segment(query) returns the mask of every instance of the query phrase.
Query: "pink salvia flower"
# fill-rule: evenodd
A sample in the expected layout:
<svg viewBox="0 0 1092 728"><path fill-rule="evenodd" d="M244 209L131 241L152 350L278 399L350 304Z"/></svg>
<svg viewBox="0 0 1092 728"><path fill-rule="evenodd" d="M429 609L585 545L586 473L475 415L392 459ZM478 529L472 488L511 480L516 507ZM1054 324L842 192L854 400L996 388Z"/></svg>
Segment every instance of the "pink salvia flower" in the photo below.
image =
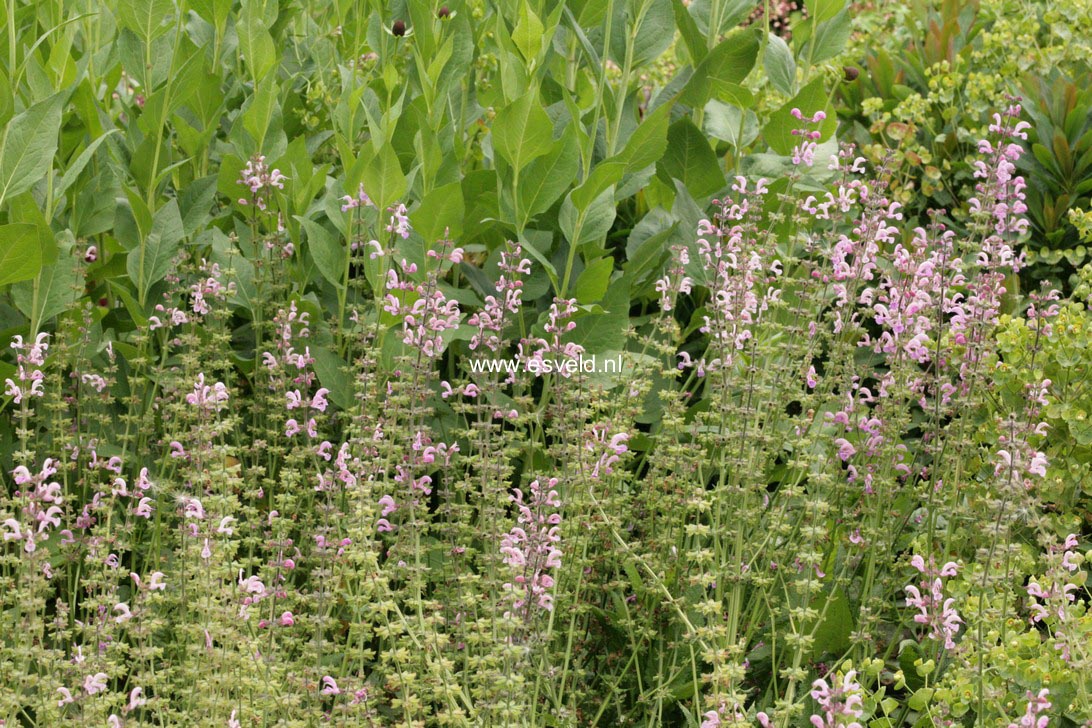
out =
<svg viewBox="0 0 1092 728"><path fill-rule="evenodd" d="M809 718L813 728L863 728L858 720L863 714L863 699L860 686L856 681L856 670L850 670L843 677L840 684L836 682L833 687L822 679L815 680L812 685L811 696L819 705L822 715L814 714Z"/></svg>
<svg viewBox="0 0 1092 728"><path fill-rule="evenodd" d="M106 690L108 677L106 673L100 672L95 674L86 676L83 685L85 691L89 695L93 695Z"/></svg>
<svg viewBox="0 0 1092 728"><path fill-rule="evenodd" d="M1025 713L1018 723L1010 722L1006 728L1048 728L1050 718L1046 715L1040 715L1050 709L1052 705L1048 698L1050 689L1042 688L1037 695L1030 692L1027 693L1027 703Z"/></svg>
<svg viewBox="0 0 1092 728"><path fill-rule="evenodd" d="M909 585L904 588L907 594L907 606L918 608L920 612L914 616L914 622L930 626L930 637L943 641L945 649L951 650L955 648L954 638L959 631L963 621L954 606L955 598L944 598L942 577L951 577L957 574L958 566L953 562L947 562L939 571L932 566L926 566L923 558L916 554L911 563L923 576L918 586Z"/></svg>
<svg viewBox="0 0 1092 728"><path fill-rule="evenodd" d="M516 505L519 512L518 523L502 540L500 551L514 573L513 581L503 585L512 594L512 606L526 621L530 620L534 609L552 610L554 600L550 591L554 585L554 579L550 572L560 568L562 553L556 546L560 539L561 514L557 512L561 505L556 489L558 478L551 478L544 488L537 479L530 484L530 502L525 504L523 494L518 488L510 498Z"/></svg>

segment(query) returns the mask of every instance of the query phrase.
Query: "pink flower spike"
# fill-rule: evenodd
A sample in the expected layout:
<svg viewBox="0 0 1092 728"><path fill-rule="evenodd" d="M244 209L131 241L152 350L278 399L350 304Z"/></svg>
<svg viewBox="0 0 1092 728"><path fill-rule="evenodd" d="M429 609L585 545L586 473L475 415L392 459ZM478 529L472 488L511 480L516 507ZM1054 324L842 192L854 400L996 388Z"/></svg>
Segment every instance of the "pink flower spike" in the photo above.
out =
<svg viewBox="0 0 1092 728"><path fill-rule="evenodd" d="M322 683L324 687L322 688L321 693L325 695L339 695L341 692L336 682L332 677L327 675L322 678Z"/></svg>
<svg viewBox="0 0 1092 728"><path fill-rule="evenodd" d="M83 685L84 689L88 695L93 695L105 691L107 687L107 681L108 677L106 673L100 672L93 675L86 676Z"/></svg>
<svg viewBox="0 0 1092 728"><path fill-rule="evenodd" d="M839 438L834 441L835 446L838 448L838 457L844 462L848 461L856 452L855 447L844 438Z"/></svg>
<svg viewBox="0 0 1092 728"><path fill-rule="evenodd" d="M147 700L142 696L143 692L143 687L137 686L130 691L128 703L124 710L126 712L130 712L146 704Z"/></svg>

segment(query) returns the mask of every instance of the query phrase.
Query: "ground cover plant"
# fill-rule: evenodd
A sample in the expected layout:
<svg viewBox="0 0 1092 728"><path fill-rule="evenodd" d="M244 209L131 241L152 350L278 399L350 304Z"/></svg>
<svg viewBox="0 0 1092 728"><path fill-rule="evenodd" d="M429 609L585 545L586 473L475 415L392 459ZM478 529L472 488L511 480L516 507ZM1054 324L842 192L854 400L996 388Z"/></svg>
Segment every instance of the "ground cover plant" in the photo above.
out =
<svg viewBox="0 0 1092 728"><path fill-rule="evenodd" d="M654 0L405 3L195 0L7 2L0 42L0 380L0 725L313 726L1013 726L1092 726L1092 629L1088 587L1092 266L1085 265L1089 105L1080 83L1081 3L925 3L919 27L900 5Z"/></svg>

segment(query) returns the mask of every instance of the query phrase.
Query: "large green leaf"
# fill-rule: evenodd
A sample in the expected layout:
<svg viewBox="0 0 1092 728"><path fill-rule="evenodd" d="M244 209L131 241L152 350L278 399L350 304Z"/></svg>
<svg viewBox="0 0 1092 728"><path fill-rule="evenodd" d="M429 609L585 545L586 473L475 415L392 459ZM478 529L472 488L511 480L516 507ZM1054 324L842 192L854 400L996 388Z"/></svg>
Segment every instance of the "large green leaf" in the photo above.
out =
<svg viewBox="0 0 1092 728"><path fill-rule="evenodd" d="M822 134L822 140L827 140L837 127L833 112L828 103L828 97L821 77L817 77L806 86L792 99L772 114L762 131L763 136L771 148L780 155L789 155L800 139L791 132L802 127L803 123L792 115L792 108L798 108L804 116L812 116L819 110L826 112L826 119L817 126Z"/></svg>
<svg viewBox="0 0 1092 728"><path fill-rule="evenodd" d="M697 65L707 55L706 40L694 20L683 0L673 0L673 10L680 35L689 54L693 65Z"/></svg>
<svg viewBox="0 0 1092 728"><path fill-rule="evenodd" d="M277 50L269 30L276 17L276 9L277 3L270 0L252 0L244 2L236 27L239 43L239 48L251 71L253 78L257 81L262 79L273 69L277 62Z"/></svg>
<svg viewBox="0 0 1092 728"><path fill-rule="evenodd" d="M255 144L255 148L250 152L265 155L268 161L272 161L282 156L287 148L287 139L283 131L282 113L278 98L279 92L274 75L267 75L257 86L254 93L250 98L242 114L242 126Z"/></svg>
<svg viewBox="0 0 1092 728"><path fill-rule="evenodd" d="M550 208L572 183L579 169L579 149L574 128L570 126L549 152L531 163L522 179L516 192L518 199L517 212L519 227L526 227L532 218Z"/></svg>
<svg viewBox="0 0 1092 728"><path fill-rule="evenodd" d="M612 257L607 256L590 262L578 277L574 286L573 294L580 304L590 304L595 303L602 299L609 287L614 262Z"/></svg>
<svg viewBox="0 0 1092 728"><path fill-rule="evenodd" d="M407 180L402 170L396 153L391 145L384 145L365 167L363 174L363 182L365 190L375 205L382 211L399 200L407 189Z"/></svg>
<svg viewBox="0 0 1092 728"><path fill-rule="evenodd" d="M541 21L530 6L529 0L523 0L520 6L520 12L519 19L513 31L512 39L523 58L529 63L536 58L541 49L544 42L545 29Z"/></svg>
<svg viewBox="0 0 1092 728"><path fill-rule="evenodd" d="M571 335L571 340L584 347L587 354L599 354L609 351L622 351L625 347L625 330L629 321L630 295L629 288L621 280L609 287L599 306L603 311L588 314L575 319L577 325Z"/></svg>
<svg viewBox="0 0 1092 728"><path fill-rule="evenodd" d="M330 400L343 410L351 410L355 404L352 382L350 376L346 373L347 363L334 351L330 347L320 346L311 350L314 358L314 368L321 384L330 390Z"/></svg>
<svg viewBox="0 0 1092 728"><path fill-rule="evenodd" d="M815 608L819 611L825 611L824 617L814 632L813 655L817 658L825 653L839 654L850 646L850 635L854 627L854 622L848 598L844 591L835 591L824 596L828 603L824 606L817 598Z"/></svg>
<svg viewBox="0 0 1092 728"><path fill-rule="evenodd" d="M319 271L325 279L339 288L343 287L343 281L345 266L346 246L332 233L315 221L299 216L295 216L307 233L307 248Z"/></svg>
<svg viewBox="0 0 1092 728"><path fill-rule="evenodd" d="M647 116L635 129L620 152L615 155L615 159L625 164L625 174L633 173L659 161L667 149L667 135L670 118L671 104L664 104Z"/></svg>
<svg viewBox="0 0 1092 728"><path fill-rule="evenodd" d="M83 286L78 273L78 263L72 251L72 242L69 235L69 240L62 243L56 263L43 267L37 279L37 288L34 282L28 280L17 283L12 287L12 299L18 309L28 317L36 327L42 323L66 311L81 295Z"/></svg>
<svg viewBox="0 0 1092 728"><path fill-rule="evenodd" d="M573 202L573 193L567 196L561 207L559 223L562 231L571 245L579 247L604 240L616 217L616 210L613 187L608 187L585 208L578 208Z"/></svg>
<svg viewBox="0 0 1092 728"><path fill-rule="evenodd" d="M617 30L612 33L611 53L620 66L626 58L627 44L631 44L631 59L634 67L642 66L656 59L670 47L675 35L675 17L670 0L620 0L615 6L614 26Z"/></svg>
<svg viewBox="0 0 1092 728"><path fill-rule="evenodd" d="M147 44L167 30L175 9L172 0L119 0L117 7L117 17L121 26L130 29Z"/></svg>
<svg viewBox="0 0 1092 728"><path fill-rule="evenodd" d="M680 181L696 199L706 197L718 192L725 185L725 177L718 160L702 132L687 118L683 118L671 125L668 134L668 149L659 163L657 170L666 183L671 177Z"/></svg>
<svg viewBox="0 0 1092 728"><path fill-rule="evenodd" d="M769 33L765 51L765 58L764 63L766 74L772 85L783 94L791 96L795 90L796 64L791 50L786 42L779 36L773 33Z"/></svg>
<svg viewBox="0 0 1092 728"><path fill-rule="evenodd" d="M757 116L749 109L744 110L732 105L722 103L712 99L705 105L704 126L705 133L715 138L729 142L738 148L748 145L756 139L759 132Z"/></svg>
<svg viewBox="0 0 1092 728"><path fill-rule="evenodd" d="M140 301L145 302L152 286L167 275L174 264L173 260L184 234L184 228L177 204L173 199L155 213L150 232L146 237L143 245L129 252L127 262L127 272L136 289Z"/></svg>
<svg viewBox="0 0 1092 728"><path fill-rule="evenodd" d="M44 215L40 205L31 192L26 192L8 200L8 214L10 223L25 223L34 225L37 231L42 265L49 265L55 262L58 256L56 237Z"/></svg>
<svg viewBox="0 0 1092 728"><path fill-rule="evenodd" d="M540 105L537 92L530 91L525 94L497 113L492 126L492 139L494 150L515 170L522 170L534 159L549 152L553 144L552 133L553 127L548 116Z"/></svg>
<svg viewBox="0 0 1092 728"><path fill-rule="evenodd" d="M14 98L10 80L7 74L0 74L0 125L6 124L14 113Z"/></svg>
<svg viewBox="0 0 1092 728"><path fill-rule="evenodd" d="M709 53L697 67L685 86L680 97L680 102L692 106L702 106L720 86L739 86L754 67L759 49L759 37L757 29L737 29L731 33Z"/></svg>
<svg viewBox="0 0 1092 728"><path fill-rule="evenodd" d="M829 20L820 23L816 29L814 37L809 40L801 54L801 58L807 58L811 63L816 64L837 56L845 47L851 32L851 20L847 11L841 11Z"/></svg>
<svg viewBox="0 0 1092 728"><path fill-rule="evenodd" d="M44 177L50 168L58 146L58 134L61 126L63 95L55 94L12 118L6 126L0 139L0 205L5 200L28 189Z"/></svg>
<svg viewBox="0 0 1092 728"><path fill-rule="evenodd" d="M463 220L465 213L465 206L460 183L455 182L434 189L424 197L416 210L409 216L413 229L417 231L428 245L435 242L446 236L448 240L458 240L463 230Z"/></svg>
<svg viewBox="0 0 1092 728"><path fill-rule="evenodd" d="M15 282L34 278L42 268L42 258L37 226L27 223L14 223L0 226L0 286Z"/></svg>
<svg viewBox="0 0 1092 728"><path fill-rule="evenodd" d="M59 197L65 193L70 186L74 183L100 146L110 135L120 131L119 129L111 129L91 142L68 167L65 171L62 178L54 191L54 195Z"/></svg>
<svg viewBox="0 0 1092 728"><path fill-rule="evenodd" d="M808 22L813 22L820 23L829 20L839 13L846 6L846 0L805 0L805 5L808 15Z"/></svg>
<svg viewBox="0 0 1092 728"><path fill-rule="evenodd" d="M598 197L607 189L617 184L622 178L625 171L626 165L614 157L597 164L582 184L571 192L569 198L578 210L586 209Z"/></svg>

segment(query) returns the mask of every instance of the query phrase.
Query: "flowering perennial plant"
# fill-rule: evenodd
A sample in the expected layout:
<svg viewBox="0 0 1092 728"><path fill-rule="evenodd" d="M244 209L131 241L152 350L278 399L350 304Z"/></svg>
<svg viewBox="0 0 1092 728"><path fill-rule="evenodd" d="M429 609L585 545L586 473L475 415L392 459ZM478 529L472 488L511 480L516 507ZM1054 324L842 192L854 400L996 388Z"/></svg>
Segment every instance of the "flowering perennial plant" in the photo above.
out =
<svg viewBox="0 0 1092 728"><path fill-rule="evenodd" d="M257 155L244 165L238 183L250 191L233 231L177 254L172 270L131 305L147 314L132 331L87 311L63 317L51 334L28 330L15 337L7 395L14 415L0 507L0 662L15 689L0 692L0 720L33 724L524 725L777 726L1042 725L1056 713L1088 722L1089 621L1082 534L1046 507L1057 494L1056 403L1069 382L1037 365L1084 310L1048 291L1029 296L1022 319L1007 284L1020 268L1026 188L1016 171L1023 131L1015 106L998 115L985 142L967 225L938 210L911 220L890 191L899 166L893 157L873 166L850 145L823 144L824 111L794 111L794 144L781 179L740 173L684 235L663 239L666 262L646 277L642 306L588 301L596 269L587 265L572 290L558 280L541 235L495 246L421 237L433 220L372 186L379 159L359 181L308 181L305 170L279 161L300 187ZM505 372L467 366L470 357L510 357L527 364L607 351L626 367L615 376L528 365ZM300 215L288 216L294 196L314 187ZM322 286L300 272L322 268ZM616 291L637 283L607 279Z"/></svg>

